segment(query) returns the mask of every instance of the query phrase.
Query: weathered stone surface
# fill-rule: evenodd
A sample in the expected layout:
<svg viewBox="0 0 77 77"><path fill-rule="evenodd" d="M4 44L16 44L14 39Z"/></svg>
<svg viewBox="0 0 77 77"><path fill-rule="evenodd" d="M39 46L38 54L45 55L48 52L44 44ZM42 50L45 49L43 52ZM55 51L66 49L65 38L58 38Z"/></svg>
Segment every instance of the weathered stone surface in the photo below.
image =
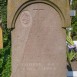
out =
<svg viewBox="0 0 77 77"><path fill-rule="evenodd" d="M34 0L29 0L31 2L28 2L27 3L28 0L8 0L8 13L7 20L8 28L15 28L12 32L12 73L11 77L66 77L66 34L64 29L62 29L62 27L66 27L70 25L69 7L69 0ZM28 5L30 6L27 6Z"/></svg>
<svg viewBox="0 0 77 77"><path fill-rule="evenodd" d="M63 24L61 18L58 12L52 7L48 5L40 3L36 3L36 4L29 5L29 6L23 9L18 17L16 22L15 24L15 28L12 32L12 73L11 77L66 77L66 43L65 45L66 41L65 30L61 28L64 23Z"/></svg>
<svg viewBox="0 0 77 77"><path fill-rule="evenodd" d="M21 5L27 1L29 0L27 0L8 0L8 11L7 16L8 14L7 20L8 26L6 27L11 28L13 18L16 12ZM62 26L66 26L65 27L70 25L70 18L69 13L70 15L69 10L69 0L47 0L47 1L50 1L58 7L61 11L64 17L65 21L64 23L66 23ZM31 1L46 1L46 0L30 0Z"/></svg>

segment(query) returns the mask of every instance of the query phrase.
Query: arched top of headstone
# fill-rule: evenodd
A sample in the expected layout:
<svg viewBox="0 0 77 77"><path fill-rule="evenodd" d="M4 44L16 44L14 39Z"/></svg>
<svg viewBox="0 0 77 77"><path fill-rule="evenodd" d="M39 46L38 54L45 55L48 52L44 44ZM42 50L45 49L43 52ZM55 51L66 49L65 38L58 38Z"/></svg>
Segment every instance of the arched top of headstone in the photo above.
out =
<svg viewBox="0 0 77 77"><path fill-rule="evenodd" d="M56 0L14 0L16 1L12 0L8 0L8 11L7 16L8 14L7 18L8 16L7 21L8 26L6 27L10 28L14 28L15 27L15 23L17 18L22 10L28 6L32 4L39 3L43 3L48 5L54 8L59 14L62 20L63 24L62 26L65 27L70 25L70 20L69 7L69 1L67 0L58 0L60 1Z"/></svg>

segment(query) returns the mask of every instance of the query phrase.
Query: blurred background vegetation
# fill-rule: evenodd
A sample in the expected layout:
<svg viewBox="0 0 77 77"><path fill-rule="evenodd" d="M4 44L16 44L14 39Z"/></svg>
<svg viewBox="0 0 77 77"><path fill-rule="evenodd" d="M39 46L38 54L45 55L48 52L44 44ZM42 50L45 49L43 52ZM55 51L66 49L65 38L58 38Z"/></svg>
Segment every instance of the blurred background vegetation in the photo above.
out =
<svg viewBox="0 0 77 77"><path fill-rule="evenodd" d="M72 10L76 10L76 16L72 17L72 22L71 22L73 30L72 31L73 40L77 40L77 0L73 0L72 9Z"/></svg>
<svg viewBox="0 0 77 77"><path fill-rule="evenodd" d="M11 30L9 29L7 29L7 0L0 0L0 15L2 19L2 23L3 35L3 49L0 49L0 77L10 77L11 71Z"/></svg>

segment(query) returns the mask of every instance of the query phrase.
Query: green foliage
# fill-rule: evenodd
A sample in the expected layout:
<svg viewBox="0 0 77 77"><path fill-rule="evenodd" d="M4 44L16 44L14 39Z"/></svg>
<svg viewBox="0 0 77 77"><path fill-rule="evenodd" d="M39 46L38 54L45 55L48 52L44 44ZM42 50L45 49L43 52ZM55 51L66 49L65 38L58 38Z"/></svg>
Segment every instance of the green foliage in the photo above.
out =
<svg viewBox="0 0 77 77"><path fill-rule="evenodd" d="M74 59L75 61L77 57L77 53L73 48L70 52L69 49L69 48L67 48L67 53L66 51L67 56L67 60L71 65L71 63ZM66 40L69 46L70 45L74 45L74 43L70 36L67 35Z"/></svg>
<svg viewBox="0 0 77 77"><path fill-rule="evenodd" d="M72 17L72 23L73 31L71 32L75 32L77 35L77 15L74 17Z"/></svg>
<svg viewBox="0 0 77 77"><path fill-rule="evenodd" d="M72 32L72 36L73 40L77 40L77 13L76 16L72 17L72 28L73 28ZM72 9L76 10L76 14L77 12L77 0L73 0Z"/></svg>
<svg viewBox="0 0 77 77"><path fill-rule="evenodd" d="M11 66L10 68L11 63L11 59L10 54L7 58L7 61L5 67L3 68L2 77L10 77L11 73L11 69L10 71Z"/></svg>
<svg viewBox="0 0 77 77"><path fill-rule="evenodd" d="M11 30L9 29L7 29L7 0L0 0L0 17L2 18L2 22L3 34L3 46L4 44L3 49L0 49L0 77L10 77L11 73Z"/></svg>
<svg viewBox="0 0 77 77"><path fill-rule="evenodd" d="M11 73L11 42L9 36L10 38L10 34L8 29L7 31L4 31L4 40L3 38L4 42L4 48L0 50L0 72L1 76L0 77L10 77ZM6 29L5 28L5 30L6 30Z"/></svg>
<svg viewBox="0 0 77 77"><path fill-rule="evenodd" d="M73 50L72 49L69 53L67 50L67 59L70 63L77 58L77 52L76 52Z"/></svg>
<svg viewBox="0 0 77 77"><path fill-rule="evenodd" d="M66 41L70 44L68 45L74 45L74 43L72 39L72 38L67 35L66 37Z"/></svg>

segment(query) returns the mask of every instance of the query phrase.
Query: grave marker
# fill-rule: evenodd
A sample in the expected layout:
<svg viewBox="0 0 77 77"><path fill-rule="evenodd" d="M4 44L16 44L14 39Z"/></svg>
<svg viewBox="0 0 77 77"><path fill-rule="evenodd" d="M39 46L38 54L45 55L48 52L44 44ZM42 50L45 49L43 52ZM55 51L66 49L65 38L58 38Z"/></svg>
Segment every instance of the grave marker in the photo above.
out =
<svg viewBox="0 0 77 77"><path fill-rule="evenodd" d="M2 30L2 26L1 28L2 25L0 23L0 49L4 48L3 47L3 41Z"/></svg>
<svg viewBox="0 0 77 77"><path fill-rule="evenodd" d="M61 27L66 27L70 25L70 17L69 4L68 0L59 0L61 1L55 0L34 0L30 1L24 0L8 0L8 28L13 28L12 32L12 73L11 77L57 77L66 77L67 73L66 72L66 33L64 29ZM10 17L12 19L9 19L9 15ZM11 7L15 6L14 7L14 8Z"/></svg>

